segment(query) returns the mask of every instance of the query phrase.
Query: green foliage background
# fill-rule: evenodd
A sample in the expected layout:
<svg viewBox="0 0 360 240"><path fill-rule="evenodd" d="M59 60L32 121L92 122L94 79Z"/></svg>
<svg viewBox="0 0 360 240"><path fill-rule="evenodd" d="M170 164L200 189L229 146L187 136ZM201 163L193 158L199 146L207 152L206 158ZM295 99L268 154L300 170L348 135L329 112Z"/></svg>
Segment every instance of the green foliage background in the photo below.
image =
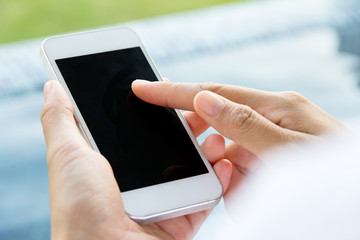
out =
<svg viewBox="0 0 360 240"><path fill-rule="evenodd" d="M62 33L82 29L89 28L118 23L131 20L146 18L154 16L177 12L231 2L235 0L0 0L0 43L10 42Z"/></svg>

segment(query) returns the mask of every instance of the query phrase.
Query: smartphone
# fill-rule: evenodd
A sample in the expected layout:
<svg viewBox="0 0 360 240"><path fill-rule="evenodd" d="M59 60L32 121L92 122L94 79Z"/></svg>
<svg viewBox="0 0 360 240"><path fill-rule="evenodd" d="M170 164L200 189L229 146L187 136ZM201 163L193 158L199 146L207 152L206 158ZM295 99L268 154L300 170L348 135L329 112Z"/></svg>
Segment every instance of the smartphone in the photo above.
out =
<svg viewBox="0 0 360 240"><path fill-rule="evenodd" d="M141 224L145 224L191 213L214 207L219 201L222 195L222 187L211 166L202 153L198 144L187 123L179 110L153 105L140 100L131 90L131 83L137 79L145 79L151 81L162 81L162 78L150 56L135 32L127 28L112 28L50 37L43 41L41 49L41 56L52 78L60 81L70 98L74 108L74 114L80 129L91 147L105 156L111 165L122 195L125 210L131 218Z"/></svg>

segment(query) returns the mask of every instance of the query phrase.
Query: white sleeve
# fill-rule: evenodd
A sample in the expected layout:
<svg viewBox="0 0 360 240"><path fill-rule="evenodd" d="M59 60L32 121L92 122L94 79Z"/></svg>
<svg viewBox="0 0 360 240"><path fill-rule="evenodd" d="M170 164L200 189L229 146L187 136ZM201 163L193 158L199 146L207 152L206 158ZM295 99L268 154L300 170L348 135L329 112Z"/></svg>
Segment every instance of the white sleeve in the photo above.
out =
<svg viewBox="0 0 360 240"><path fill-rule="evenodd" d="M312 239L317 240L324 239L328 240L337 239L360 239L360 139L355 137L332 137L323 142L308 144L298 147L288 147L281 150L277 150L265 157L265 162L248 180L239 190L236 198L232 199L232 204L229 210L234 223L232 227L220 228L224 235L223 239L262 240L283 240Z"/></svg>

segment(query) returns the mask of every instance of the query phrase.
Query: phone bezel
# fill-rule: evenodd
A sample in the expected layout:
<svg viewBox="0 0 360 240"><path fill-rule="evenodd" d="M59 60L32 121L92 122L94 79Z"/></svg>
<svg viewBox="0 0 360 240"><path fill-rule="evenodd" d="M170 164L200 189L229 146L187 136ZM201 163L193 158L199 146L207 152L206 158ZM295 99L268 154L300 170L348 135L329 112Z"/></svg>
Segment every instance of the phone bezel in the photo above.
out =
<svg viewBox="0 0 360 240"><path fill-rule="evenodd" d="M125 210L129 216L138 221L145 223L160 220L209 208L217 204L221 197L223 192L222 187L218 179L211 166L204 156L189 126L180 111L175 110L200 155L209 172L205 174L151 186L124 192L122 194ZM87 140L94 150L99 151L93 138L57 66L55 60L59 59L98 53L111 51L135 47L140 47L159 81L163 80L155 64L145 48L137 34L129 28L117 27L112 28L62 35L48 38L43 41L41 49L43 59L47 66L51 76L56 78L62 84L70 99L74 108L75 116Z"/></svg>

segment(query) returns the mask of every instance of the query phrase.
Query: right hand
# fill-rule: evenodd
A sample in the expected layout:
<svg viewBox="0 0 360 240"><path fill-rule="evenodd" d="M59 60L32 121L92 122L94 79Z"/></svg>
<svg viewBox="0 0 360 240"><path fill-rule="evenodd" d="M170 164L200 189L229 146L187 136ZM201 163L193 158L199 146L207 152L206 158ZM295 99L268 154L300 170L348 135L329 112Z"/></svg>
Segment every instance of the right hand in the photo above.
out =
<svg viewBox="0 0 360 240"><path fill-rule="evenodd" d="M242 181L246 173L262 153L276 146L308 140L329 132L342 131L346 129L342 124L324 111L296 92L270 92L235 86L210 83L203 83L199 84L189 83L151 82L138 80L133 83L132 88L135 94L144 101L157 105L196 112L191 114L193 118L198 118L198 122L203 121L203 128L214 127L219 133L233 141L226 148L226 158L232 162L233 168L230 186L224 197L226 198Z"/></svg>

